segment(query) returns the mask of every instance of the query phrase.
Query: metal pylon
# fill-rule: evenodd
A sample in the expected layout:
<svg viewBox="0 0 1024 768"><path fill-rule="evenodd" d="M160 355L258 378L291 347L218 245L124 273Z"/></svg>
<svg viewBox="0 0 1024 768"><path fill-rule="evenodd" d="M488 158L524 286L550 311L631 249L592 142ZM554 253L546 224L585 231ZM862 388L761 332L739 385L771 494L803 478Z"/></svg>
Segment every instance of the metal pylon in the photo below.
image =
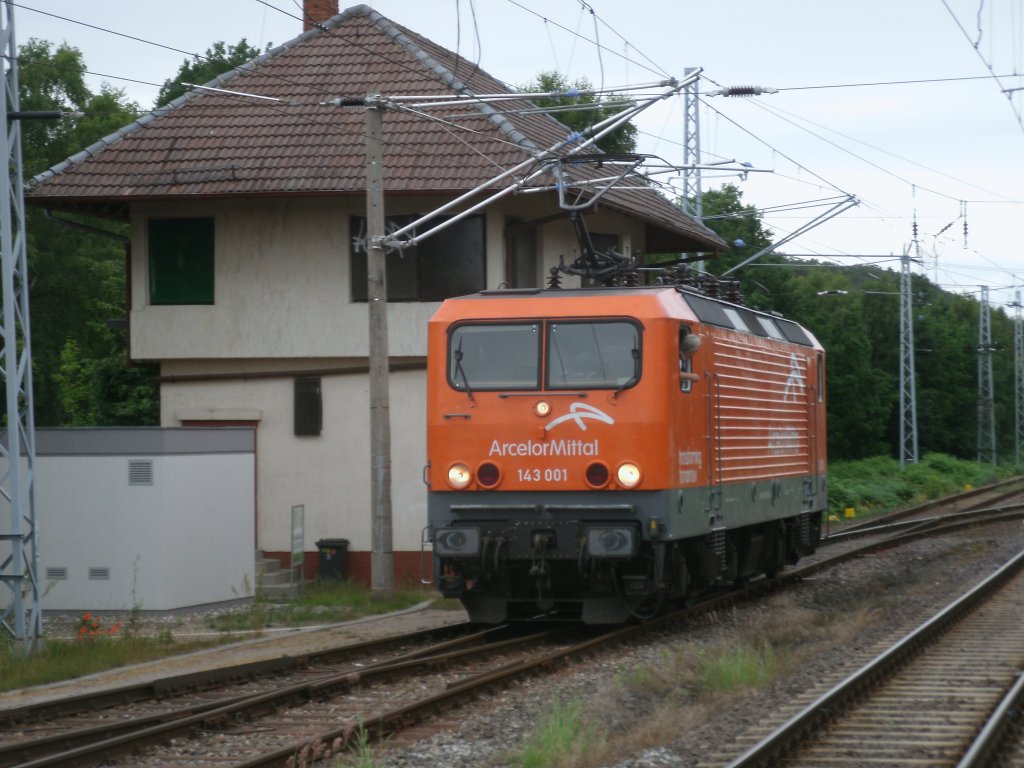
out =
<svg viewBox="0 0 1024 768"><path fill-rule="evenodd" d="M703 215L700 161L700 139L698 79L686 86L683 91L684 101L684 146L683 169L684 192L682 204L685 212L700 221ZM696 68L686 68L685 73L691 73Z"/></svg>
<svg viewBox="0 0 1024 768"><path fill-rule="evenodd" d="M992 352L989 295L988 286L981 286L981 293L979 309L978 366L978 384L977 407L978 428L977 433L977 462L996 464L996 441L994 415L994 396Z"/></svg>
<svg viewBox="0 0 1024 768"><path fill-rule="evenodd" d="M909 251L904 250L901 261L900 298L900 407L901 414L900 429L900 466L916 463L918 459L918 446L915 367L914 357L912 283Z"/></svg>
<svg viewBox="0 0 1024 768"><path fill-rule="evenodd" d="M683 180L684 184L682 205L685 212L693 217L698 223L702 223L703 209L701 175L699 103L699 78L686 85L683 91L684 103L684 137ZM699 261L694 266L699 271L703 271L703 261ZM696 68L686 68L686 74L696 71Z"/></svg>
<svg viewBox="0 0 1024 768"><path fill-rule="evenodd" d="M23 171L19 120L9 118L19 111L17 53L14 31L14 4L4 1L0 16L0 37L5 65L0 102L0 130L6 152L8 175L0 187L0 246L2 250L2 319L0 364L6 388L5 413L5 432L0 445L0 507L7 506L9 515L0 514L0 579L7 589L0 589L0 626L29 649L42 641L42 612L38 577L37 529L34 506L35 448L26 240L22 178Z"/></svg>

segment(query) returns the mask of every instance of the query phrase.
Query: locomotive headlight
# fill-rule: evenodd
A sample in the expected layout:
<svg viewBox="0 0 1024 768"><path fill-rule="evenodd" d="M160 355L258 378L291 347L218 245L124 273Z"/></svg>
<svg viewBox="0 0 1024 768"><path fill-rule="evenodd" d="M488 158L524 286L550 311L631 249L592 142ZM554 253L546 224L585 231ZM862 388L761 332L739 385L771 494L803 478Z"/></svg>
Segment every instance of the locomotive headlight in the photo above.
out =
<svg viewBox="0 0 1024 768"><path fill-rule="evenodd" d="M434 535L433 546L435 553L444 556L475 556L479 554L481 537L479 529L468 527L446 528L437 530Z"/></svg>
<svg viewBox="0 0 1024 768"><path fill-rule="evenodd" d="M501 478L501 473L499 467L491 462L484 462L477 467L476 476L478 484L482 487L490 489L498 485Z"/></svg>
<svg viewBox="0 0 1024 768"><path fill-rule="evenodd" d="M635 463L627 462L619 466L616 473L616 477L620 485L626 488L634 488L639 484L641 477L640 469Z"/></svg>
<svg viewBox="0 0 1024 768"><path fill-rule="evenodd" d="M551 406L547 401L541 400L534 405L534 413L539 417L545 417L549 415L551 411Z"/></svg>
<svg viewBox="0 0 1024 768"><path fill-rule="evenodd" d="M448 481L451 486L458 490L466 488L472 480L472 474L468 466L459 462L448 469Z"/></svg>
<svg viewBox="0 0 1024 768"><path fill-rule="evenodd" d="M587 550L589 555L593 557L622 558L633 557L635 545L634 532L632 528L623 527L621 528L590 528L587 532Z"/></svg>

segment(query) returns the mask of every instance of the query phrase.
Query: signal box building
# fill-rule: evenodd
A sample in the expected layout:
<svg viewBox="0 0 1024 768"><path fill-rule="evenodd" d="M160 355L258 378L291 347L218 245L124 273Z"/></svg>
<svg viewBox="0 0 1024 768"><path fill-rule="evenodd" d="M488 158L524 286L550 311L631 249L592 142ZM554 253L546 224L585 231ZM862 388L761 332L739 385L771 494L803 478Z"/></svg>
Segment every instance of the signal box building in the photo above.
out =
<svg viewBox="0 0 1024 768"><path fill-rule="evenodd" d="M256 490L252 532L254 548L283 557L291 547L290 508L305 505L305 549L324 537L350 540L349 574L368 580L371 542L366 252L366 135L363 109L323 106L329 100L378 92L387 95L508 93L509 87L460 57L363 6L317 11L325 3L306 1L313 28L208 85L283 100L277 103L197 88L35 178L27 195L29 204L61 213L84 214L129 224L127 311L130 358L160 363L161 426L250 426L256 429ZM427 321L444 298L492 288L542 285L550 267L578 252L573 228L554 191L507 196L418 245L387 257L394 545L397 580L419 575L420 533L426 522L425 371ZM386 215L392 229L435 209L565 137L570 130L545 114L518 114L507 102L502 112L472 101L456 125L444 125L401 110L384 112L383 159ZM627 255L721 250L725 243L650 188L636 184L609 192L585 217L596 241Z"/></svg>

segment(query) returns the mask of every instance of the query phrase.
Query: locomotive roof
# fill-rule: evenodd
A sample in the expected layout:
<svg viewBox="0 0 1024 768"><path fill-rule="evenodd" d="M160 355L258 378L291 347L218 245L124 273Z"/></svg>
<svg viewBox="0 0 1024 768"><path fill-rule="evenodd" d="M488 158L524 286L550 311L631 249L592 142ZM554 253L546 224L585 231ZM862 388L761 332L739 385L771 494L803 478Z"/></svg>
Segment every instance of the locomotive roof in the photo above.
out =
<svg viewBox="0 0 1024 768"><path fill-rule="evenodd" d="M431 321L448 323L467 318L467 314L476 319L496 319L527 316L536 317L552 316L571 317L599 315L627 315L641 318L672 317L790 342L803 346L821 349L815 337L799 324L774 313L763 312L717 298L713 298L676 286L625 287L497 289L446 300ZM476 304L471 311L466 309L467 304ZM512 309L507 302L517 305Z"/></svg>

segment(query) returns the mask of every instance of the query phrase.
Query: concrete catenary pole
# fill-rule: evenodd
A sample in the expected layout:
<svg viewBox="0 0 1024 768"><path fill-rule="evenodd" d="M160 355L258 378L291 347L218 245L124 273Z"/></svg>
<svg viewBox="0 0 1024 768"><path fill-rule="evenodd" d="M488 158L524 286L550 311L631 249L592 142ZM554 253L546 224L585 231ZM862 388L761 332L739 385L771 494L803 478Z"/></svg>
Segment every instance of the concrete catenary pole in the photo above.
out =
<svg viewBox="0 0 1024 768"><path fill-rule="evenodd" d="M917 463L918 457L917 415L913 328L913 307L911 261L908 250L904 250L901 261L900 300L900 408L901 412L900 429L900 466Z"/></svg>
<svg viewBox="0 0 1024 768"><path fill-rule="evenodd" d="M1018 466L1021 462L1021 454L1024 447L1024 319L1022 319L1022 294L1019 288L1015 292L1015 300L1013 304L1015 311L1014 338L1015 401L1015 461Z"/></svg>
<svg viewBox="0 0 1024 768"><path fill-rule="evenodd" d="M391 457L386 268L382 133L382 97L378 94L369 94L366 99L367 183L367 265L369 329L369 368L371 449L372 539L371 586L374 593L389 597L394 588L391 488Z"/></svg>
<svg viewBox="0 0 1024 768"><path fill-rule="evenodd" d="M981 286L981 293L979 305L978 376L977 411L978 419L977 442L977 462L996 464L996 440L994 414L994 396L991 330L990 317L989 290L987 286Z"/></svg>

